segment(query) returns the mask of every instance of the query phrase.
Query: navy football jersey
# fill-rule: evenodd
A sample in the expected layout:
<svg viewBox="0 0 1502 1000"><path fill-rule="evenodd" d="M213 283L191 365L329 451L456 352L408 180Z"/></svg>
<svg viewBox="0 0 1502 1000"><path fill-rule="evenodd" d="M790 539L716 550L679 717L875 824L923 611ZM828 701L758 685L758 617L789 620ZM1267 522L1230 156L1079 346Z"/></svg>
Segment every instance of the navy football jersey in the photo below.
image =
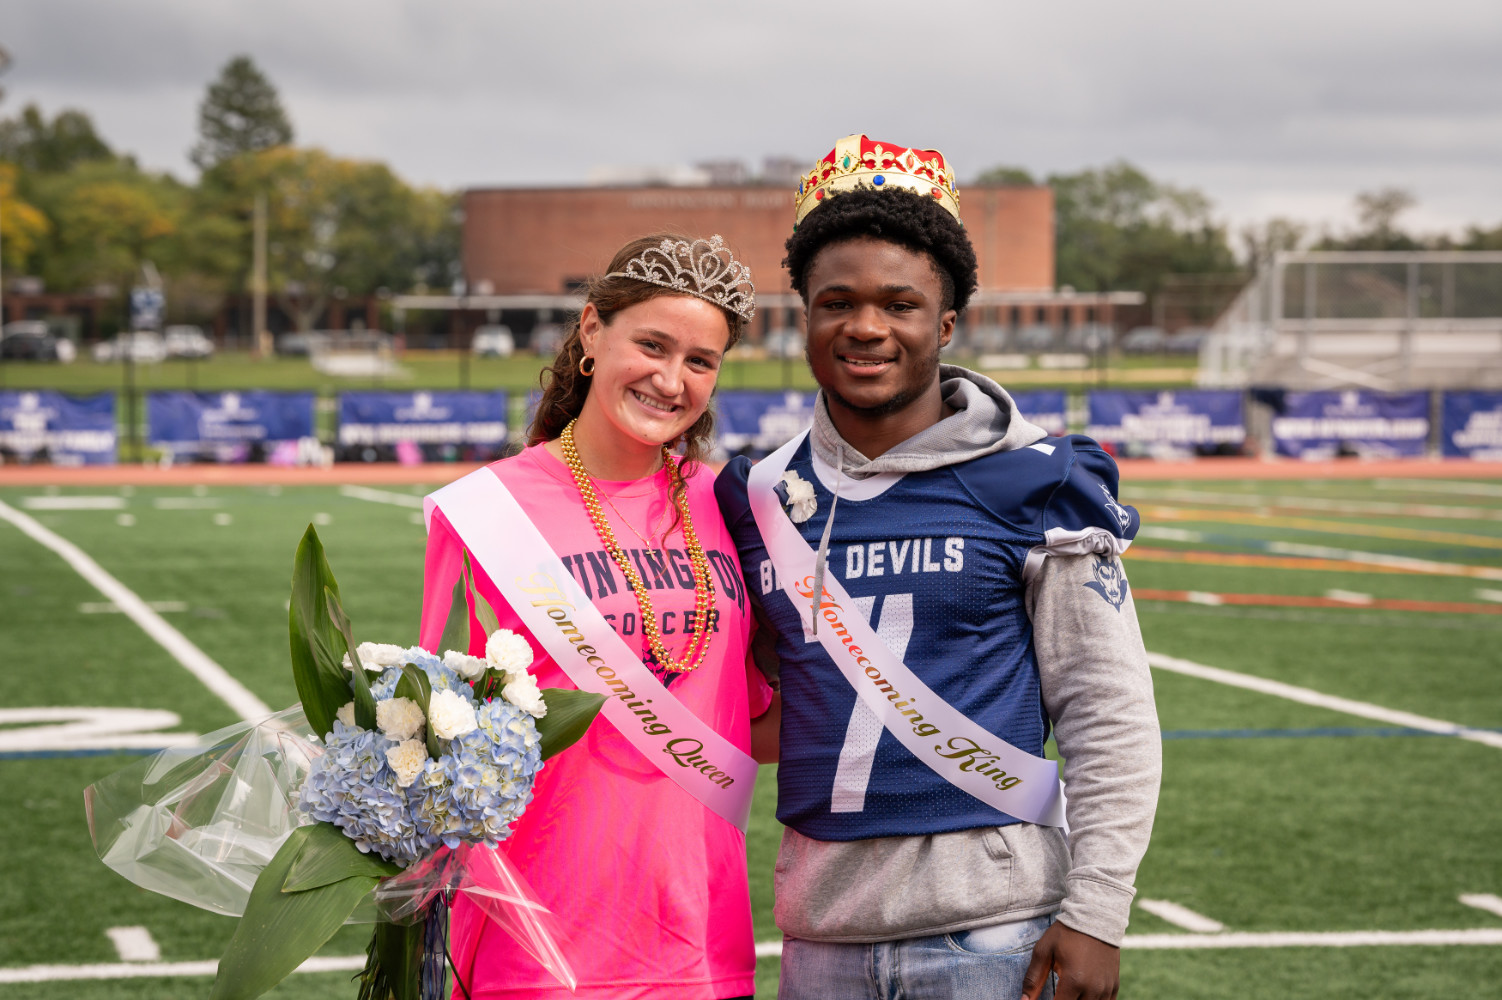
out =
<svg viewBox="0 0 1502 1000"><path fill-rule="evenodd" d="M1122 551L1137 529L1136 511L1116 503L1116 464L1088 437L1047 438L1030 446L926 471L841 481L826 571L837 578L885 643L932 691L988 731L1029 754L1041 757L1050 727L1041 695L1024 587L1046 552ZM806 642L800 612L781 589L747 501L748 458L729 462L715 487L723 514L737 545L748 588L775 631L783 704L778 819L812 839L839 840L926 834L1018 822L941 779L884 729L815 639ZM806 438L787 468L813 485L818 509L797 527L807 544L816 549L831 509L834 469L815 459Z"/></svg>

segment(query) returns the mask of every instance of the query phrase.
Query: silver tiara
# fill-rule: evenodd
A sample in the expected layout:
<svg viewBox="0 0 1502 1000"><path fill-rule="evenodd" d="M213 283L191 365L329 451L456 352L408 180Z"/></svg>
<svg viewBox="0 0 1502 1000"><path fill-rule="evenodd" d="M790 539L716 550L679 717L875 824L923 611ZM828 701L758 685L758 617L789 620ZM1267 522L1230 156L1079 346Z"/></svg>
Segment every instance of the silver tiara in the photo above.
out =
<svg viewBox="0 0 1502 1000"><path fill-rule="evenodd" d="M737 261L717 233L707 240L700 239L692 241L664 239L660 245L649 248L628 262L623 270L609 273L605 277L623 277L646 282L698 297L733 312L744 321L751 321L755 310L755 296L749 267Z"/></svg>

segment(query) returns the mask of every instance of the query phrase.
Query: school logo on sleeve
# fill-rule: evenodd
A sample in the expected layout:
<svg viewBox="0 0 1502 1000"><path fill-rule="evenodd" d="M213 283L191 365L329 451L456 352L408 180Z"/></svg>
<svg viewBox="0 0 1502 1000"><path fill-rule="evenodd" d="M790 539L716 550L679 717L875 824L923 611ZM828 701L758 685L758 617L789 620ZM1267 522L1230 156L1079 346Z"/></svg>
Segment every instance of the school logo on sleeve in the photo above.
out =
<svg viewBox="0 0 1502 1000"><path fill-rule="evenodd" d="M1093 571L1095 579L1083 585L1098 593L1104 600L1119 611L1127 593L1127 583L1119 564L1113 556L1094 555Z"/></svg>
<svg viewBox="0 0 1502 1000"><path fill-rule="evenodd" d="M1130 515L1127 510L1118 504L1112 496L1108 487L1103 484L1099 484L1105 498L1105 507L1116 519L1120 525L1122 532L1126 531L1130 524Z"/></svg>

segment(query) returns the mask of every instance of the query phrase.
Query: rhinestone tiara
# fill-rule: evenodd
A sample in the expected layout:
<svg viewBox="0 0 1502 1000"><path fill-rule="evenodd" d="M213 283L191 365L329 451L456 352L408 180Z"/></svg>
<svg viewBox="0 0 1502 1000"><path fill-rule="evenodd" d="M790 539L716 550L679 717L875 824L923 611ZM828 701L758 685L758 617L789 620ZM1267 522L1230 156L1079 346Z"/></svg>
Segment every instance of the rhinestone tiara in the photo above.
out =
<svg viewBox="0 0 1502 1000"><path fill-rule="evenodd" d="M733 312L744 321L751 321L755 310L755 292L749 267L737 261L717 233L709 239L683 240L665 239L657 246L649 248L630 260L621 271L610 272L606 277L623 277L646 282L697 297Z"/></svg>

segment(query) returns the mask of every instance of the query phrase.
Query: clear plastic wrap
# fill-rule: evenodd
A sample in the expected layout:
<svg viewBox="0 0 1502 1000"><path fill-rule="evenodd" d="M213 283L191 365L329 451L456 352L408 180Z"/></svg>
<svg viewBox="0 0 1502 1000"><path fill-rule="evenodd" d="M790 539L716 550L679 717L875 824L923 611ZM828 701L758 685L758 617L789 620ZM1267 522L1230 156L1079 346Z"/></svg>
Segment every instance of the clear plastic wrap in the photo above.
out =
<svg viewBox="0 0 1502 1000"><path fill-rule="evenodd" d="M140 887L222 915L241 917L257 878L296 827L312 822L296 808L297 791L322 747L298 705L257 722L235 725L207 735L195 745L165 749L86 788L85 807L96 853L106 865ZM466 843L455 849L442 848L378 885L346 922L353 924L417 922L432 905L451 905L455 896L466 896L571 991L577 983L551 912L541 905L501 850Z"/></svg>

